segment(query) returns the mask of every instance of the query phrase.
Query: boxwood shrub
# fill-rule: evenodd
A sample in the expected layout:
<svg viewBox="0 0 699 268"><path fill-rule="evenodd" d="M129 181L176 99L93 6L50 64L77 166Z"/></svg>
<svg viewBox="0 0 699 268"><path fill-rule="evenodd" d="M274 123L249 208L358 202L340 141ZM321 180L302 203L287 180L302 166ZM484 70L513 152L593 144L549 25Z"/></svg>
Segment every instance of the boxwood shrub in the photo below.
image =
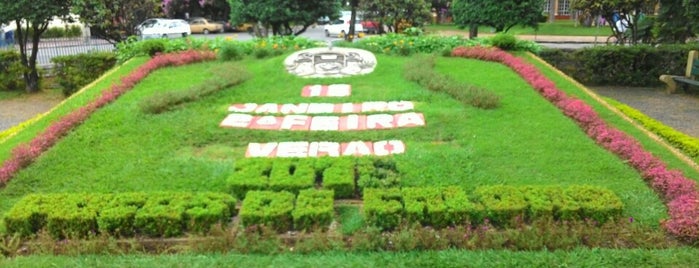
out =
<svg viewBox="0 0 699 268"><path fill-rule="evenodd" d="M287 231L292 229L292 212L294 208L295 195L286 191L275 192L273 191L249 191L246 195L239 213L241 221L244 226L259 225L264 225L273 229L279 232Z"/></svg>
<svg viewBox="0 0 699 268"><path fill-rule="evenodd" d="M322 230L326 230L332 221L334 215L334 211L333 207L334 203L334 194L332 190L304 189L306 190L301 190L296 200L295 208L292 212L293 221L295 230L304 230L308 231L321 229Z"/></svg>
<svg viewBox="0 0 699 268"><path fill-rule="evenodd" d="M58 239L74 237L84 237L93 234L104 233L119 236L143 235L153 237L169 237L185 233L206 231L211 225L223 222L229 222L235 208L235 200L232 196L221 193L186 193L162 192L160 193L129 193L107 194L66 193L56 194L31 194L24 197L6 213L4 220L8 233L16 233L26 237L45 229L53 237Z"/></svg>

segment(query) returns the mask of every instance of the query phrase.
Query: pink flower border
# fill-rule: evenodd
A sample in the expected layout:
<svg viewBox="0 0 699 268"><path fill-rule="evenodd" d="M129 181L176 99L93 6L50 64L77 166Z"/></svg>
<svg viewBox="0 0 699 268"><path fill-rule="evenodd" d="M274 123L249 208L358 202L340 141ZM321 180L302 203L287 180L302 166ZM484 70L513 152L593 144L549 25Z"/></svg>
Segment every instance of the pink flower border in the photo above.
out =
<svg viewBox="0 0 699 268"><path fill-rule="evenodd" d="M695 181L687 178L679 171L669 169L662 161L643 149L640 143L625 133L606 124L592 108L583 101L570 97L556 87L554 83L546 77L534 66L506 52L496 48L474 47L459 47L452 50L451 56L470 58L502 63L516 72L528 83L544 97L556 106L567 116L575 121L588 136L594 140L601 146L613 153L633 167L641 174L643 178L659 195L665 201L670 219L662 221L662 225L668 233L681 239L693 241L699 238L699 198Z"/></svg>
<svg viewBox="0 0 699 268"><path fill-rule="evenodd" d="M0 186L3 186L10 181L15 174L35 161L41 154L49 149L72 130L86 120L89 116L100 108L112 102L125 93L130 90L138 83L152 72L160 68L171 66L179 66L192 63L216 59L216 54L212 51L200 51L191 50L183 52L157 55L152 58L125 77L121 78L121 83L112 85L108 90L103 91L100 96L84 106L64 116L50 125L46 129L27 144L21 144L12 150L10 158L4 162L0 168Z"/></svg>

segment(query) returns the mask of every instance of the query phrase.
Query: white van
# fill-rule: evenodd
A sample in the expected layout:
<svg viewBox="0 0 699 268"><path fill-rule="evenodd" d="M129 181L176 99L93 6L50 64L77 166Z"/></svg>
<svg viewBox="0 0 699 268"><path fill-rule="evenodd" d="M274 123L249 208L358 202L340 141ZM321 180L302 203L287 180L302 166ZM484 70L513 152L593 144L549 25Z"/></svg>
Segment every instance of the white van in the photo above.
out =
<svg viewBox="0 0 699 268"><path fill-rule="evenodd" d="M158 18L154 19L149 19L143 22L136 27L136 33L141 39L158 38L185 37L191 35L191 30L189 24L185 20L177 19L163 19Z"/></svg>
<svg viewBox="0 0 699 268"><path fill-rule="evenodd" d="M343 36L348 33L349 33L350 23L351 14L345 11L343 11L340 18L336 20L330 21L328 24L324 25L324 30L326 37L335 36ZM356 21L361 21L360 17L358 14L356 18L355 25L355 35L365 31L361 23L357 23Z"/></svg>

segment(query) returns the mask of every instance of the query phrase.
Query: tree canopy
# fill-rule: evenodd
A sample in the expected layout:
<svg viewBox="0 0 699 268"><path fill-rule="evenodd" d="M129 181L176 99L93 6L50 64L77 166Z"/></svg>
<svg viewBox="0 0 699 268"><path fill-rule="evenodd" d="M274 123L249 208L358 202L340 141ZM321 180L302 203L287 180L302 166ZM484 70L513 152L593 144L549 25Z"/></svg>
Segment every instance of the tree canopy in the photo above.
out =
<svg viewBox="0 0 699 268"><path fill-rule="evenodd" d="M214 20L228 20L230 13L230 7L227 0L162 0L162 5L167 16L172 18L187 19L191 17L203 17Z"/></svg>
<svg viewBox="0 0 699 268"><path fill-rule="evenodd" d="M13 1L0 1L0 23L14 23L16 26L15 38L19 44L22 64L25 68L23 75L26 85L26 92L31 93L39 91L39 77L36 63L39 47L39 41L41 36L46 30L50 21L55 17L68 17L72 1L68 0L15 0ZM28 44L32 45L28 56Z"/></svg>
<svg viewBox="0 0 699 268"><path fill-rule="evenodd" d="M104 39L112 43L117 43L124 40L127 37L135 34L134 30L137 25L146 19L161 16L161 0L73 0L73 12L80 15L80 20L84 23L91 26L91 35Z"/></svg>
<svg viewBox="0 0 699 268"><path fill-rule="evenodd" d="M670 0L660 0L660 7L657 20L658 34L658 41L662 43L685 43L689 38L694 37L699 33L699 0L686 0L682 1Z"/></svg>
<svg viewBox="0 0 699 268"><path fill-rule="evenodd" d="M519 25L537 28L545 1L543 0L454 0L452 6L452 11L454 22L460 27L470 27L474 25L483 25L493 27L496 32L506 32L515 25Z"/></svg>
<svg viewBox="0 0 699 268"><path fill-rule="evenodd" d="M271 28L273 35L298 35L304 32L310 26L317 22L318 18L326 16L331 17L337 17L340 9L340 0L228 0L231 10L230 15L231 23L235 25L246 22L258 22L263 25Z"/></svg>
<svg viewBox="0 0 699 268"><path fill-rule="evenodd" d="M374 1L363 1L360 4L360 8L364 13L364 18L378 20L381 25L388 25L390 31L400 31L401 29L406 27L421 26L425 23L430 21L431 17L430 10L430 3L424 0L378 0Z"/></svg>

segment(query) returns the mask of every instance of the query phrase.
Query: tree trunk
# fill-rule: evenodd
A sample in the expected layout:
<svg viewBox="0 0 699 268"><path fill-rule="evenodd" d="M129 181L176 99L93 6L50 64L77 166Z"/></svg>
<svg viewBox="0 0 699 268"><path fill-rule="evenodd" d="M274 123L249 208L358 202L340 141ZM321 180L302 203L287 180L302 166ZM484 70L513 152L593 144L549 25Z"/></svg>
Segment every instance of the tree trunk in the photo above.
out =
<svg viewBox="0 0 699 268"><path fill-rule="evenodd" d="M25 91L28 93L35 93L39 91L39 76L36 67L36 60L38 49L39 37L43 31L40 31L40 25L32 25L33 30L32 39L32 49L30 57L27 54L27 44L29 39L28 32L24 31L29 29L29 25L28 21L26 29L20 21L15 21L16 25L16 39L19 45L22 65L25 69L23 72L23 78L25 82Z"/></svg>
<svg viewBox="0 0 699 268"><path fill-rule="evenodd" d="M555 6L556 8L555 1L557 0L549 0L548 4L549 6L549 15L548 22L552 22L551 23L555 22Z"/></svg>
<svg viewBox="0 0 699 268"><path fill-rule="evenodd" d="M476 24L471 24L469 28L469 38L472 39L476 38L478 34L478 25Z"/></svg>

